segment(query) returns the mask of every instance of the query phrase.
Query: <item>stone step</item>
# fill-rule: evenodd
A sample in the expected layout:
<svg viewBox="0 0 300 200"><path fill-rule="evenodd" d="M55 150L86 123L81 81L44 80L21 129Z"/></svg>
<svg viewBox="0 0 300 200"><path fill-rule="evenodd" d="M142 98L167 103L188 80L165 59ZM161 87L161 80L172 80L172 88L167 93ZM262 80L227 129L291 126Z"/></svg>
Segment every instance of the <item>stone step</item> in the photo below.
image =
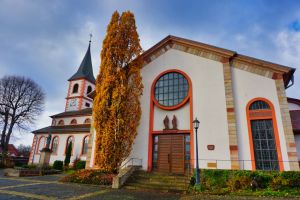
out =
<svg viewBox="0 0 300 200"><path fill-rule="evenodd" d="M123 188L132 190L136 190L151 191L155 191L167 193L168 192L176 193L180 193L181 194L186 193L186 189L184 188L174 188L158 187L153 187L146 185L141 186L139 185L140 186L132 185L126 185L124 186L123 187Z"/></svg>
<svg viewBox="0 0 300 200"><path fill-rule="evenodd" d="M174 189L183 190L187 189L188 185L162 185L158 183L147 183L136 182L132 183L129 183L125 185L131 186L138 187L136 188L143 187L148 187L154 189Z"/></svg>
<svg viewBox="0 0 300 200"><path fill-rule="evenodd" d="M162 192L168 192L183 193L187 190L189 183L189 179L187 176L183 176L171 174L152 172L151 173L143 171L137 171L132 174L132 175L127 181L125 185L124 184L124 188L129 189L153 190L154 190Z"/></svg>
<svg viewBox="0 0 300 200"><path fill-rule="evenodd" d="M172 183L189 183L189 179L167 179L163 177L151 178L133 176L128 179L130 181L132 181L139 180L147 182L157 182Z"/></svg>
<svg viewBox="0 0 300 200"><path fill-rule="evenodd" d="M166 187L170 188L174 187L179 188L184 188L189 185L187 184L189 183L168 183L156 181L147 182L140 180L135 180L137 181L133 181L126 183L129 184L136 184L145 185L145 184L157 187Z"/></svg>

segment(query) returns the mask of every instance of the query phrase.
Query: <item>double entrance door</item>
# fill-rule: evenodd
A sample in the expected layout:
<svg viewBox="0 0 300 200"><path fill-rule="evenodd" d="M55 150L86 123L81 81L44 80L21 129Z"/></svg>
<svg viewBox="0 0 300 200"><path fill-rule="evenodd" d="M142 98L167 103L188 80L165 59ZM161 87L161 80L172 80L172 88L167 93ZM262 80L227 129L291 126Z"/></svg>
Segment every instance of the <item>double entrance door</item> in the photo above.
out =
<svg viewBox="0 0 300 200"><path fill-rule="evenodd" d="M153 151L154 149L153 161L156 163L153 163L154 169L160 172L179 174L184 174L186 165L189 165L190 154L189 135L179 134L172 134L168 135L160 135L154 136L154 146Z"/></svg>

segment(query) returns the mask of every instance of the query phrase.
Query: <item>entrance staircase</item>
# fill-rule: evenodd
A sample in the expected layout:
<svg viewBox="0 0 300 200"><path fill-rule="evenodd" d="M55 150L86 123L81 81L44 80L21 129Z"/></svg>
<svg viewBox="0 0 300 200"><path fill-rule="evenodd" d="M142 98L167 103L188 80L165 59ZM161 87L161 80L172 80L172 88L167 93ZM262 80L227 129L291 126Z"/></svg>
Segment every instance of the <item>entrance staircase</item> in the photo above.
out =
<svg viewBox="0 0 300 200"><path fill-rule="evenodd" d="M185 193L186 193L187 190L189 185L189 179L187 176L181 175L176 175L163 173L155 172L148 172L140 170L133 172L133 174L128 179L123 187L127 189L140 190L153 190L161 192Z"/></svg>

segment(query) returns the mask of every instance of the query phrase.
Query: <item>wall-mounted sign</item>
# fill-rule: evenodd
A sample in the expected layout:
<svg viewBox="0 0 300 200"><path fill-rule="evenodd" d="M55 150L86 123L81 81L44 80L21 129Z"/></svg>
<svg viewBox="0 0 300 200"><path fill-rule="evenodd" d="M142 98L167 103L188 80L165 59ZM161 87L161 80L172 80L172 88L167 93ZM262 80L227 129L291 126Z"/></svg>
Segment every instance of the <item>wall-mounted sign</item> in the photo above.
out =
<svg viewBox="0 0 300 200"><path fill-rule="evenodd" d="M215 149L215 145L207 145L207 149L210 150L214 150Z"/></svg>

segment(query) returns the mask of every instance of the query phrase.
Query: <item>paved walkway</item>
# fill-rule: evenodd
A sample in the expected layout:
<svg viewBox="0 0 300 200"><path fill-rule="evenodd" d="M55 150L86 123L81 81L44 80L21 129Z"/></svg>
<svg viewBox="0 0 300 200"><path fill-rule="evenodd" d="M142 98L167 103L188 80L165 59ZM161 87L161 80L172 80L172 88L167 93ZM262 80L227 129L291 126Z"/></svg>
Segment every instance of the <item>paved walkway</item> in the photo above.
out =
<svg viewBox="0 0 300 200"><path fill-rule="evenodd" d="M20 178L6 177L2 175L0 170L0 200L4 199L6 200L29 199L51 200L54 199L64 199L75 200L84 199L117 200L117 199L128 200L138 199L147 200L161 199L168 200L185 200L198 199L205 200L218 199L222 200L255 199L260 200L269 198L240 197L224 196L194 196L174 194L163 193L144 191L137 191L121 189L122 190L114 190L110 188L91 185L77 184L73 184L61 183L57 181L64 175L53 175L34 177L22 177Z"/></svg>

